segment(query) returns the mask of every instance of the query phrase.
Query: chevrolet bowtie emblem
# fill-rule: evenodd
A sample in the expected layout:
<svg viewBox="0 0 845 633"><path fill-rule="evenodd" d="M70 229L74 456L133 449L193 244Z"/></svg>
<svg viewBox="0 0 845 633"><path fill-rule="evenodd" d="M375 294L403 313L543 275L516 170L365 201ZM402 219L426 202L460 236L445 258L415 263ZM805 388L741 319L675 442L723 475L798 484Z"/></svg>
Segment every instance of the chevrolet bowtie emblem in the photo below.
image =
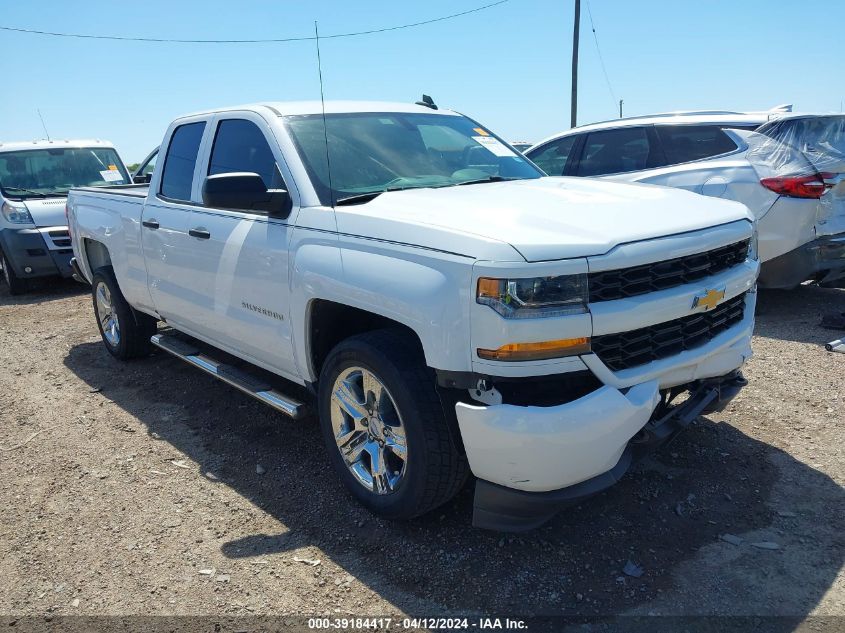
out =
<svg viewBox="0 0 845 633"><path fill-rule="evenodd" d="M701 307L706 311L715 308L724 297L725 295L725 288L720 289L707 289L703 294L694 296L692 307L693 309Z"/></svg>

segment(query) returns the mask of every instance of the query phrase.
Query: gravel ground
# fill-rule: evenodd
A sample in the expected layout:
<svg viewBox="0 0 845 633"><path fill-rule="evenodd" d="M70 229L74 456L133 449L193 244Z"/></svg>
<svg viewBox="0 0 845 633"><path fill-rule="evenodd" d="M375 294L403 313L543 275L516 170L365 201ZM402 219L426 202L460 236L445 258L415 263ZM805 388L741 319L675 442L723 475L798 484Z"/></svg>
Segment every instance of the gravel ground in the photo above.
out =
<svg viewBox="0 0 845 633"><path fill-rule="evenodd" d="M751 383L725 412L700 419L677 441L637 467L613 489L563 513L541 530L517 537L470 529L471 487L434 514L404 525L377 520L352 501L329 471L316 424L292 422L196 370L161 354L125 365L110 358L99 341L87 291L66 281L14 298L0 293L0 614L329 614L623 614L845 615L845 502L844 411L845 355L825 352L821 344L837 334L817 327L822 313L845 310L845 291L805 287L790 293L761 293L754 358L745 371Z"/></svg>

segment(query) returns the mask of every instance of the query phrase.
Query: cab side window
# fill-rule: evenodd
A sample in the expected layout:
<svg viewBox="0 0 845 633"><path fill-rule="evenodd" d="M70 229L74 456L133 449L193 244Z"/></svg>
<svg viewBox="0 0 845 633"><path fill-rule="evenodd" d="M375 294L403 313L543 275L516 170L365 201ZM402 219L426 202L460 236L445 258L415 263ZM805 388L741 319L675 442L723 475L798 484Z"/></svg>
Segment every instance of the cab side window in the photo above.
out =
<svg viewBox="0 0 845 633"><path fill-rule="evenodd" d="M173 133L165 158L160 191L161 195L167 198L180 201L190 201L194 173L199 149L205 127L205 122L198 122L179 126Z"/></svg>
<svg viewBox="0 0 845 633"><path fill-rule="evenodd" d="M562 176L569 157L572 151L577 136L569 136L551 142L534 152L527 154L529 158L546 173L551 176Z"/></svg>
<svg viewBox="0 0 845 633"><path fill-rule="evenodd" d="M577 171L577 176L593 176L631 172L646 169L654 165L649 159L651 151L649 136L643 127L631 127L588 133Z"/></svg>
<svg viewBox="0 0 845 633"><path fill-rule="evenodd" d="M264 135L257 125L247 120L237 119L220 120L216 134L209 164L208 175L237 172L251 172L260 175L267 189L281 189L285 187L273 153Z"/></svg>

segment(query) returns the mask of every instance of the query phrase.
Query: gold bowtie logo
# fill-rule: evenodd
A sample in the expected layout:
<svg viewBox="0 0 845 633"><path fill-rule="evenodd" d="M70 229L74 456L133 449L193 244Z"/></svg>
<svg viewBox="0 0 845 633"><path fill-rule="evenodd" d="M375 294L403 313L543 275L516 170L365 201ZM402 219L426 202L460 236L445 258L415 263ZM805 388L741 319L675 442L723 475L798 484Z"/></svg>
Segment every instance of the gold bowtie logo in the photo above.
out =
<svg viewBox="0 0 845 633"><path fill-rule="evenodd" d="M693 302L692 309L703 307L705 311L713 309L721 302L725 295L725 289L707 289L704 294L695 296Z"/></svg>

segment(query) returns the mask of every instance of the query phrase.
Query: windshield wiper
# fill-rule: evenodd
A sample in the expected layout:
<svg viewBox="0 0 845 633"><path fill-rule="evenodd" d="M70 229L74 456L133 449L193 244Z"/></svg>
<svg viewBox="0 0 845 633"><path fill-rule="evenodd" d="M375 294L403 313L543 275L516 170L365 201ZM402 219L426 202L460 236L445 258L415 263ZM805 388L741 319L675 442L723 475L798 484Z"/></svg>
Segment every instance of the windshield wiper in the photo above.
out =
<svg viewBox="0 0 845 633"><path fill-rule="evenodd" d="M30 190L25 188L10 186L5 186L4 184L3 188L7 190L16 191L38 196L42 197L46 197L50 194L48 194L41 192Z"/></svg>
<svg viewBox="0 0 845 633"><path fill-rule="evenodd" d="M386 192L395 192L413 189L428 188L433 188L442 186L444 185L438 185L425 184L423 185L396 186L388 187L382 190L358 194L338 199L335 202L336 205L347 205L368 202Z"/></svg>
<svg viewBox="0 0 845 633"><path fill-rule="evenodd" d="M455 186L459 186L492 182L499 182L519 179L517 178L509 178L495 175L491 175L485 178L476 179L455 183L454 187Z"/></svg>
<svg viewBox="0 0 845 633"><path fill-rule="evenodd" d="M366 193L353 195L335 200L335 205L349 205L367 202L381 195L385 191L375 191Z"/></svg>

